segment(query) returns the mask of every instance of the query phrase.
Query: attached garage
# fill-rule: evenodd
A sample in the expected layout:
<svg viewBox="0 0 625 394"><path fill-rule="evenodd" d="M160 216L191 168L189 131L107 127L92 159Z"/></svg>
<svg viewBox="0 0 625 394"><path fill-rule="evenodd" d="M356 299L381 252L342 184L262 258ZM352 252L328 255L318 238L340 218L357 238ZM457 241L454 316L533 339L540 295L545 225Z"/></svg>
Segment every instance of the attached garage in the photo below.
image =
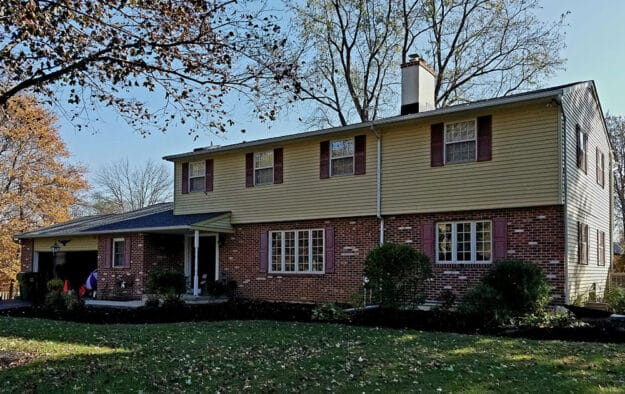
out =
<svg viewBox="0 0 625 394"><path fill-rule="evenodd" d="M90 273L97 268L97 236L86 236L84 237L67 237L62 239L50 238L35 238L34 243L33 270L39 272L48 280L56 276L63 280L68 280L71 288L78 288L83 284Z"/></svg>

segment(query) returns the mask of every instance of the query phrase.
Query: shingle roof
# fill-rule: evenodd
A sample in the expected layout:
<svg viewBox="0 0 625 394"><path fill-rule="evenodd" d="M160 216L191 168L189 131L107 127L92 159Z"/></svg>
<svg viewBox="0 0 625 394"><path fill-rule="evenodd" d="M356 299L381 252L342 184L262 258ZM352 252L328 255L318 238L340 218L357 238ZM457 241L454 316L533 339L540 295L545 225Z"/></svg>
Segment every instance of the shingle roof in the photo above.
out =
<svg viewBox="0 0 625 394"><path fill-rule="evenodd" d="M189 152L164 156L164 160L172 161L183 158L204 155L217 152L246 149L256 146L301 139L356 130L373 126L392 124L413 120L478 109L496 106L542 99L547 99L563 93L565 89L578 85L594 85L594 81L581 81L572 83L505 96L481 100L440 108L433 110L404 115L395 116L379 119L369 122L358 123L345 126L316 130L257 140L238 143L222 146L199 148Z"/></svg>
<svg viewBox="0 0 625 394"><path fill-rule="evenodd" d="M183 215L173 215L173 203L163 203L129 212L118 214L111 214L82 217L62 223L19 234L16 238L36 238L54 236L73 236L109 232L108 233L134 231L147 231L151 229L184 228L203 221L224 216L230 212L218 212Z"/></svg>

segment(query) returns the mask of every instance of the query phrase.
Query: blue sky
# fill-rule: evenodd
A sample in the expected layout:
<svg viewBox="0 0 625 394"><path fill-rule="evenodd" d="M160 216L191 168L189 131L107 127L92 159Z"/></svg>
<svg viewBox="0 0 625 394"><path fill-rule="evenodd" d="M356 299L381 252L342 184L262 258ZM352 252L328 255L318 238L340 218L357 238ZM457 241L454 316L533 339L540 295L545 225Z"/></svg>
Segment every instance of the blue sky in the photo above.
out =
<svg viewBox="0 0 625 394"><path fill-rule="evenodd" d="M545 5L540 14L545 20L553 20L567 10L572 12L567 19L569 25L566 30L566 46L562 54L567 59L566 68L544 83L549 86L584 80L595 80L604 111L614 114L625 114L625 26L625 1L619 0L590 1L584 0L544 0ZM189 151L196 147L213 144L222 145L248 140L294 133L306 129L297 120L297 114L282 112L277 121L268 125L255 121L242 103L234 103L237 109L235 115L241 122L224 138L202 133L196 141L182 129L172 130L165 134L156 133L145 137L134 131L114 113L103 111L105 120L96 127L98 132L94 133L75 130L68 121L60 117L58 124L63 138L71 154L70 162L85 165L91 172L108 163L128 157L132 163L140 163L152 159L158 161L165 155ZM237 132L241 127L248 131L244 134Z"/></svg>

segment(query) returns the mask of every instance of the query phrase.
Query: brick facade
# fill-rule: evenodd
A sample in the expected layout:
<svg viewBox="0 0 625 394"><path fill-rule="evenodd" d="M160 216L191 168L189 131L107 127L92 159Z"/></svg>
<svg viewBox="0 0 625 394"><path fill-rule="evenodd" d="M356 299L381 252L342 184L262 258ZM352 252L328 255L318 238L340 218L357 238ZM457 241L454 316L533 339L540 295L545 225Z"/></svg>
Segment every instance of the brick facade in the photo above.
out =
<svg viewBox="0 0 625 394"><path fill-rule="evenodd" d="M182 235L165 235L134 233L121 235L103 235L98 237L98 290L97 297L101 299L123 300L142 299L147 276L154 267L168 267L182 270L184 259L184 239ZM104 261L106 243L113 238L124 238L125 242L131 242L131 252L130 263L128 267L113 268Z"/></svg>
<svg viewBox="0 0 625 394"><path fill-rule="evenodd" d="M19 241L21 245L20 254L21 272L31 272L33 269L33 263L34 243L34 239L23 239Z"/></svg>
<svg viewBox="0 0 625 394"><path fill-rule="evenodd" d="M286 223L237 225L234 234L228 235L220 250L221 273L238 282L240 296L278 301L323 302L329 301L350 303L362 285L362 264L369 250L378 244L379 221L374 217L294 222ZM473 220L492 220L496 218L507 218L507 257L531 261L541 266L554 289L553 294L556 302L564 298L565 271L564 266L564 223L562 206L490 210L463 212L392 216L385 219L385 240L389 242L404 243L421 250L421 226L425 223L434 223L442 221ZM320 228L321 227L335 227L335 273L320 275L276 274L260 272L259 255L260 235L262 231L276 230ZM433 276L427 284L427 299L438 300L443 291L448 290L460 298L467 289L478 283L480 277L493 265L489 264L433 264Z"/></svg>

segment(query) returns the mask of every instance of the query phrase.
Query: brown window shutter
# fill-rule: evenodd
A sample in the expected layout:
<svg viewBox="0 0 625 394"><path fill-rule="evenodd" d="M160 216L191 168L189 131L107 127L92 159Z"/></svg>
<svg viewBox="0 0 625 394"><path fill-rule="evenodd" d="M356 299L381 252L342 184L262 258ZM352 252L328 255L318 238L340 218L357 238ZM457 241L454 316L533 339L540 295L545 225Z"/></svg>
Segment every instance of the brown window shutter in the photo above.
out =
<svg viewBox="0 0 625 394"><path fill-rule="evenodd" d="M320 144L320 179L329 178L330 168L330 141L322 141Z"/></svg>
<svg viewBox="0 0 625 394"><path fill-rule="evenodd" d="M254 154L252 153L248 153L246 154L245 163L245 177L246 187L253 187L254 185Z"/></svg>
<svg viewBox="0 0 625 394"><path fill-rule="evenodd" d="M492 158L492 115L482 116L477 118L477 161L490 161Z"/></svg>
<svg viewBox="0 0 625 394"><path fill-rule="evenodd" d="M259 255L260 259L259 264L259 271L263 273L268 272L268 232L262 231L260 238L260 248Z"/></svg>
<svg viewBox="0 0 625 394"><path fill-rule="evenodd" d="M355 147L354 168L354 174L357 175L365 174L366 170L366 135L359 135L355 137L355 144L354 142Z"/></svg>
<svg viewBox="0 0 625 394"><path fill-rule="evenodd" d="M600 176L600 153L598 147L596 149L596 157L595 168L596 182L600 185L601 185Z"/></svg>
<svg viewBox="0 0 625 394"><path fill-rule="evenodd" d="M105 242L104 249L104 263L105 267L112 267L112 238L108 237L103 241Z"/></svg>
<svg viewBox="0 0 625 394"><path fill-rule="evenodd" d="M436 124L431 124L431 166L433 167L444 166L444 123L440 123Z"/></svg>
<svg viewBox="0 0 625 394"><path fill-rule="evenodd" d="M131 250L132 252L131 243L131 238L127 236L124 240L124 267L128 268L129 266L130 268L131 256Z"/></svg>
<svg viewBox="0 0 625 394"><path fill-rule="evenodd" d="M182 165L181 186L181 194L185 194L189 193L189 163L185 161Z"/></svg>
<svg viewBox="0 0 625 394"><path fill-rule="evenodd" d="M326 228L325 231L325 273L335 273L335 232L334 228Z"/></svg>
<svg viewBox="0 0 625 394"><path fill-rule="evenodd" d="M494 246L493 257L493 261L504 260L507 256L507 222L506 218L495 218L493 221L494 234L493 236Z"/></svg>
<svg viewBox="0 0 625 394"><path fill-rule="evenodd" d="M577 225L578 229L578 264L583 264L583 253L582 248L583 248L582 244L583 234L583 227L582 223L578 221Z"/></svg>
<svg viewBox="0 0 625 394"><path fill-rule="evenodd" d="M584 133L584 137L583 144L584 148L583 153L583 164L582 162L583 169L585 174L587 174L587 170L588 152L588 135Z"/></svg>
<svg viewBox="0 0 625 394"><path fill-rule="evenodd" d="M432 262L436 261L435 260L435 250L434 227L434 223L423 223L421 227L421 243L422 251L425 255L429 257Z"/></svg>
<svg viewBox="0 0 625 394"><path fill-rule="evenodd" d="M273 153L274 165L274 184L279 184L283 183L283 148L276 148Z"/></svg>
<svg viewBox="0 0 625 394"><path fill-rule="evenodd" d="M207 159L205 162L205 192L212 192L213 190L214 174L214 164L213 159Z"/></svg>

